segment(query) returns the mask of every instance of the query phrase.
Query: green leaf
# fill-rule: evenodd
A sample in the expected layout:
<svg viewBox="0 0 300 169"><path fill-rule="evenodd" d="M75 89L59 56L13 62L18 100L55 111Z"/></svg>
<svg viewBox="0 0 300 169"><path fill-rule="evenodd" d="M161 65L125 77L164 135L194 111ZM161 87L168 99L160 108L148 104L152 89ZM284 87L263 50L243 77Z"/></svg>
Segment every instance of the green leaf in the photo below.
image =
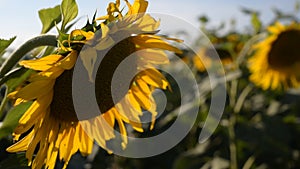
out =
<svg viewBox="0 0 300 169"><path fill-rule="evenodd" d="M6 92L5 96L1 102L0 109L0 118L2 118L2 115L5 110L6 105L8 102L7 93L11 93L12 92L26 80L34 71L30 69L21 68L17 68L9 73L1 79L0 80L0 84L6 83Z"/></svg>
<svg viewBox="0 0 300 169"><path fill-rule="evenodd" d="M0 39L0 54L13 42L16 38L16 36L9 39L10 40Z"/></svg>
<svg viewBox="0 0 300 169"><path fill-rule="evenodd" d="M300 2L298 1L296 1L294 7L296 14L300 9Z"/></svg>
<svg viewBox="0 0 300 169"><path fill-rule="evenodd" d="M284 14L283 15L282 11L275 7L271 8L271 9L274 13L276 16L276 17L281 18Z"/></svg>
<svg viewBox="0 0 300 169"><path fill-rule="evenodd" d="M22 117L22 116L31 105L34 102L30 101L28 102L22 103L12 108L8 113L5 118L1 127L0 128L0 139L12 133L15 128L18 124L19 119Z"/></svg>
<svg viewBox="0 0 300 169"><path fill-rule="evenodd" d="M34 71L29 69L21 68L16 68L16 69L12 71L2 78L0 80L0 84L6 83L6 93L4 97L1 102L0 107L0 118L2 118L2 116L8 101L7 94L15 90L15 88L21 85Z"/></svg>
<svg viewBox="0 0 300 169"><path fill-rule="evenodd" d="M203 15L198 18L201 23L204 24L208 23L209 22L209 18L207 16Z"/></svg>
<svg viewBox="0 0 300 169"><path fill-rule="evenodd" d="M20 71L16 71L16 73L12 74L10 78L6 83L6 84L8 88L8 93L9 93L15 90L15 88L21 85L34 71L35 70L27 69L21 69Z"/></svg>
<svg viewBox="0 0 300 169"><path fill-rule="evenodd" d="M42 57L47 56L51 54L55 51L56 48L52 46L47 46L49 47L46 47L43 54L42 53Z"/></svg>
<svg viewBox="0 0 300 169"><path fill-rule="evenodd" d="M61 5L61 9L63 18L61 30L64 31L67 24L73 20L74 19L75 19L78 14L78 8L77 4L75 0L63 0Z"/></svg>
<svg viewBox="0 0 300 169"><path fill-rule="evenodd" d="M243 7L240 8L242 9L240 9L242 13L246 14L247 15L252 15L250 14L255 13L255 11L251 9Z"/></svg>
<svg viewBox="0 0 300 169"><path fill-rule="evenodd" d="M28 164L28 160L26 159L25 154L24 152L20 153L9 154L7 158L3 159L0 160L4 160L0 162L0 168L11 169L30 169L27 164Z"/></svg>
<svg viewBox="0 0 300 169"><path fill-rule="evenodd" d="M257 13L252 13L251 21L253 28L255 32L256 33L260 32L262 25L262 24L259 18Z"/></svg>
<svg viewBox="0 0 300 169"><path fill-rule="evenodd" d="M46 33L50 30L55 26L55 24L59 23L61 20L61 16L60 5L58 5L52 8L48 8L40 10L39 11L39 17L43 25L42 32L40 33Z"/></svg>

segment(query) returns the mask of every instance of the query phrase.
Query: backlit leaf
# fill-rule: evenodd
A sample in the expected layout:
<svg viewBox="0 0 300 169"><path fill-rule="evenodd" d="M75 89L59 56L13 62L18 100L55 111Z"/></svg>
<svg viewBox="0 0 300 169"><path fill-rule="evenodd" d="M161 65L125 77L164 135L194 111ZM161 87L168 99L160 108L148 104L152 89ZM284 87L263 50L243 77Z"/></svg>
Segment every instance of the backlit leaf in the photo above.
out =
<svg viewBox="0 0 300 169"><path fill-rule="evenodd" d="M12 133L15 128L18 124L19 119L20 119L27 109L31 106L32 102L33 101L29 101L29 102L22 103L12 108L8 113L5 118L1 127L0 128L0 138L2 138Z"/></svg>
<svg viewBox="0 0 300 169"><path fill-rule="evenodd" d="M40 33L46 33L50 30L55 26L55 24L59 23L61 20L61 16L60 5L58 5L52 8L49 8L43 9L38 12L39 13L39 17L43 25L42 32Z"/></svg>
<svg viewBox="0 0 300 169"><path fill-rule="evenodd" d="M63 18L61 30L64 31L67 24L73 20L74 19L75 19L78 14L78 8L77 4L75 0L63 0L61 5L61 9Z"/></svg>
<svg viewBox="0 0 300 169"><path fill-rule="evenodd" d="M7 40L3 39L0 39L0 54L13 42L16 38L17 37L13 37Z"/></svg>

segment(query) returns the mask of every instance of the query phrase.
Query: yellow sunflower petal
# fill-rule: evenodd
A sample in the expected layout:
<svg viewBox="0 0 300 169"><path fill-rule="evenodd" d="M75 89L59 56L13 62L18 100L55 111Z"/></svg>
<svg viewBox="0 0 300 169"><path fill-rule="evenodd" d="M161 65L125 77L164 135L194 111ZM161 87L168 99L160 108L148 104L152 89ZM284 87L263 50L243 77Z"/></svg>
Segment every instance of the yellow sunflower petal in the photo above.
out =
<svg viewBox="0 0 300 169"><path fill-rule="evenodd" d="M28 146L32 139L34 134L34 131L32 131L22 139L16 143L6 149L6 151L11 152L11 153L14 152L24 151L27 150Z"/></svg>
<svg viewBox="0 0 300 169"><path fill-rule="evenodd" d="M129 15L141 13L145 13L148 6L148 2L144 0L135 0L132 6L130 5L128 5L129 11L128 13Z"/></svg>
<svg viewBox="0 0 300 169"><path fill-rule="evenodd" d="M121 144L122 148L125 149L127 145L128 142L127 137L127 132L124 124L117 112L116 112L115 116L120 129L121 136L123 141Z"/></svg>
<svg viewBox="0 0 300 169"><path fill-rule="evenodd" d="M87 156L87 155L91 154L93 145L93 142L87 134L83 129L81 125L78 125L79 135L81 142L79 145L79 149L81 153L83 156Z"/></svg>
<svg viewBox="0 0 300 169"><path fill-rule="evenodd" d="M36 131L37 131L32 139L33 140L29 143L28 148L25 155L28 160L29 165L31 165L32 161L33 154L35 149L36 149L36 147L42 138L41 136L42 132L47 132L45 131L40 131L36 130L39 128L39 125L36 125L33 130Z"/></svg>
<svg viewBox="0 0 300 169"><path fill-rule="evenodd" d="M136 100L145 110L149 110L151 108L151 104L149 100L149 95L147 95L141 91L140 90L137 86L132 86L132 88L133 94Z"/></svg>
<svg viewBox="0 0 300 169"><path fill-rule="evenodd" d="M115 45L115 41L109 36L106 37L102 39L101 40L95 47L97 50L102 50L107 49L112 46Z"/></svg>
<svg viewBox="0 0 300 169"><path fill-rule="evenodd" d="M91 127L94 138L98 144L99 145L104 148L106 148L106 140L104 139L104 135L103 131L101 127L97 122L96 118L94 118L92 128Z"/></svg>
<svg viewBox="0 0 300 169"><path fill-rule="evenodd" d="M56 65L64 69L69 70L73 68L76 62L77 58L78 52L74 50L72 50L70 54L69 54Z"/></svg>
<svg viewBox="0 0 300 169"><path fill-rule="evenodd" d="M167 80L165 78L158 70L154 69L147 69L143 71L138 75L141 76L141 80L142 79L147 83L152 86L160 88L165 89L167 88L169 84Z"/></svg>
<svg viewBox="0 0 300 169"><path fill-rule="evenodd" d="M182 51L176 47L175 47L163 40L156 36L150 35L140 35L133 38L133 42L142 48L153 48L166 50L175 52L176 53L182 53Z"/></svg>
<svg viewBox="0 0 300 169"><path fill-rule="evenodd" d="M114 132L114 128L107 123L103 117L104 116L100 116L96 118L96 122L99 127L100 130L100 127L103 132L103 136L105 140L109 140L115 137Z"/></svg>
<svg viewBox="0 0 300 169"><path fill-rule="evenodd" d="M89 78L89 79L92 83L94 81L93 77L93 73L94 67L97 57L97 53L95 49L91 48L86 48L81 51L80 57L83 63L83 64L87 71Z"/></svg>
<svg viewBox="0 0 300 169"><path fill-rule="evenodd" d="M141 115L141 112L138 112L131 108L130 103L128 105L128 100L126 98L119 103L122 108L121 111L119 108L118 110L121 115L126 118L128 122L135 130L139 132L143 132L143 130L139 115Z"/></svg>
<svg viewBox="0 0 300 169"><path fill-rule="evenodd" d="M130 103L131 106L138 112L142 113L142 110L139 103L138 102L135 98L131 90L130 89L127 95L126 94L127 99Z"/></svg>
<svg viewBox="0 0 300 169"><path fill-rule="evenodd" d="M48 148L48 146L45 142L44 140L43 142L41 142L39 146L39 150L32 164L32 168L42 168L43 164L44 166L44 160L42 159L45 159L47 153L46 152Z"/></svg>
<svg viewBox="0 0 300 169"><path fill-rule="evenodd" d="M43 116L45 116L47 109L51 102L52 98L52 92L49 92L49 94L46 94L36 100L24 114L19 121L19 125L15 128L14 133L17 134L22 134L29 130L32 126L36 124L36 119L40 119Z"/></svg>
<svg viewBox="0 0 300 169"><path fill-rule="evenodd" d="M70 33L69 37L69 42L70 40L70 38L78 36L83 36L87 39L84 41L87 41L93 39L94 35L94 33L90 31L88 32L78 29L75 30L74 30Z"/></svg>
<svg viewBox="0 0 300 169"><path fill-rule="evenodd" d="M48 124L52 126L51 129L50 133L48 137L48 141L49 145L47 153L46 167L48 167L50 169L54 169L54 168L58 153L58 150L56 146L55 147L55 142L56 142L58 138L59 126L53 123L53 120L50 120Z"/></svg>
<svg viewBox="0 0 300 169"><path fill-rule="evenodd" d="M50 55L39 59L33 60L24 60L18 63L20 64L20 65L25 67L28 68L35 70L41 71L45 71L49 69L57 62L62 58L63 58L63 56L54 54L55 55Z"/></svg>
<svg viewBox="0 0 300 169"><path fill-rule="evenodd" d="M146 49L147 50L142 50L142 51L138 53L139 57L146 62L150 62L152 64L168 64L169 62L169 61L168 57L166 53L160 50Z"/></svg>
<svg viewBox="0 0 300 169"><path fill-rule="evenodd" d="M31 105L20 119L19 122L21 124L25 124L30 120L34 119L38 119L37 116L43 113L39 113L45 111L50 104L52 99L53 93L51 90L50 92L38 98L36 98L38 99L31 104L33 105Z"/></svg>
<svg viewBox="0 0 300 169"><path fill-rule="evenodd" d="M57 66L53 66L53 67L49 69L46 71L40 72L31 76L28 81L31 82L43 80L54 80L58 77L63 73L65 69L62 68Z"/></svg>
<svg viewBox="0 0 300 169"><path fill-rule="evenodd" d="M148 14L146 14L142 16L136 21L137 23L138 28L142 31L147 31L152 32L156 30L157 30L160 25L160 21L157 21L152 17Z"/></svg>
<svg viewBox="0 0 300 169"><path fill-rule="evenodd" d="M53 88L55 81L53 80L38 80L40 81L35 81L29 84L23 88L18 91L15 95L15 97L21 98L27 100L32 100L37 98L48 93Z"/></svg>

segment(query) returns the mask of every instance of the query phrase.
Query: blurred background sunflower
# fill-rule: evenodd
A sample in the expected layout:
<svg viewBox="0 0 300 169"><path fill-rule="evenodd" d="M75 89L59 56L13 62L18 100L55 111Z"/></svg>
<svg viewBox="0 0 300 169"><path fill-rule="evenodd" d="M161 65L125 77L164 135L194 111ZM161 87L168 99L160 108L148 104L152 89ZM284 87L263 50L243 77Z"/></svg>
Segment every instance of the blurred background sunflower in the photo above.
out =
<svg viewBox="0 0 300 169"><path fill-rule="evenodd" d="M279 88L280 89L296 88L299 87L299 82L300 78L299 71L300 56L298 51L299 47L300 31L299 33L300 28L298 24L294 22L289 25L283 25L279 22L276 22L275 24L268 27L269 36L265 38L262 42L254 45L256 52L253 57L249 61L249 68L252 74L251 73L250 79L256 84L264 89L270 88L274 90Z"/></svg>

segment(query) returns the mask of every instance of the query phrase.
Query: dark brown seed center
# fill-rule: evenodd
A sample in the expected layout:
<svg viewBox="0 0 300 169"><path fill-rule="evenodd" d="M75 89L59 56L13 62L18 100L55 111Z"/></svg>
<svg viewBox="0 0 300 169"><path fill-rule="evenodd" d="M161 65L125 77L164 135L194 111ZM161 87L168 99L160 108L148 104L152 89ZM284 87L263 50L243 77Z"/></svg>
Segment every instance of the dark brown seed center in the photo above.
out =
<svg viewBox="0 0 300 169"><path fill-rule="evenodd" d="M290 30L281 33L271 46L271 49L268 54L268 62L271 67L275 69L278 69L287 68L300 61L300 31L294 30Z"/></svg>
<svg viewBox="0 0 300 169"><path fill-rule="evenodd" d="M205 55L212 59L220 59L221 61L226 59L230 59L231 60L232 58L230 52L224 49L216 48L217 49L212 48L208 48L207 50L206 48Z"/></svg>
<svg viewBox="0 0 300 169"><path fill-rule="evenodd" d="M101 112L104 113L114 106L115 104L112 98L111 89L112 78L116 69L121 62L132 53L135 51L135 46L129 39L125 39L117 44L111 49L108 52L102 60L97 72L95 82L95 89L96 99ZM51 105L51 112L54 117L59 120L66 121L78 121L76 113L74 109L72 95L72 79L73 69L63 72L56 80L54 87L54 94L53 99ZM122 89L116 98L115 102L117 102L125 96L126 92ZM137 70L137 65L130 65L132 66L127 68L133 73ZM120 88L124 87L120 80L119 86ZM85 75L88 76L88 74Z"/></svg>
<svg viewBox="0 0 300 169"><path fill-rule="evenodd" d="M117 44L106 54L99 67L96 76L96 88L95 86L96 99L99 105L101 112L105 112L115 105L112 95L112 79L117 68L122 61L131 54L135 52L136 49L134 44L129 39L125 39ZM124 97L128 90L128 86L124 86L122 79L117 79L117 87L118 91L117 96L115 92L114 95L115 102L120 101ZM137 67L136 63L134 63L130 65L129 64L126 71L121 73L127 76L129 74L133 74L137 71ZM123 88L126 87L126 89Z"/></svg>
<svg viewBox="0 0 300 169"><path fill-rule="evenodd" d="M65 70L56 80L54 87L54 93L50 108L51 112L51 113L56 119L66 121L78 121L77 118L74 108L73 104L72 95L72 87L71 89L72 83L72 79L73 69L69 70Z"/></svg>

